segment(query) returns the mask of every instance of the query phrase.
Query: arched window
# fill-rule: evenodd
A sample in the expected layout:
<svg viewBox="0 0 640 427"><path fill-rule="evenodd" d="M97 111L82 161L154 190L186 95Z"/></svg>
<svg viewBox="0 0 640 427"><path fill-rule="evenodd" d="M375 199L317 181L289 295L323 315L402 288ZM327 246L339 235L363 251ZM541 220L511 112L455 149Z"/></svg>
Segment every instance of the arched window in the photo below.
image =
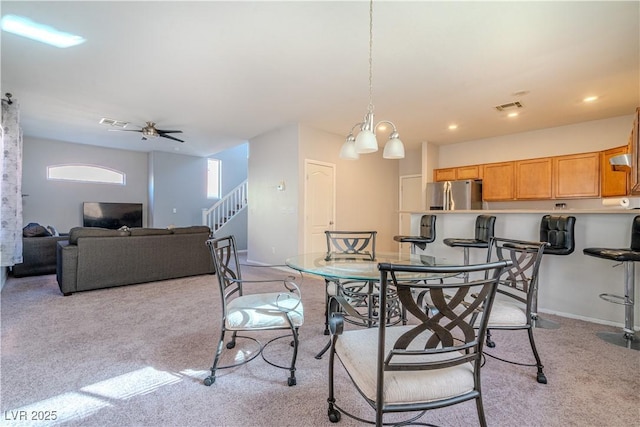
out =
<svg viewBox="0 0 640 427"><path fill-rule="evenodd" d="M80 182L101 183L121 185L125 185L125 175L123 172L101 166L82 164L69 164L65 165L56 165L47 167L47 180L60 180Z"/></svg>

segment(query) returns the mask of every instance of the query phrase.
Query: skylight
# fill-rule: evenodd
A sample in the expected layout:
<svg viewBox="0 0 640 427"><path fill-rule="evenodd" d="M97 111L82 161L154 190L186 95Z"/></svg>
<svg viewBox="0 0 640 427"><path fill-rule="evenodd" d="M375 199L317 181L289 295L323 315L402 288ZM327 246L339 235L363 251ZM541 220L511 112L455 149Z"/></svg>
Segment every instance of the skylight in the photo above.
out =
<svg viewBox="0 0 640 427"><path fill-rule="evenodd" d="M0 22L0 26L4 31L35 40L44 43L60 48L66 48L80 44L86 41L83 37L76 35L60 31L52 27L37 23L27 18L15 15L5 15Z"/></svg>

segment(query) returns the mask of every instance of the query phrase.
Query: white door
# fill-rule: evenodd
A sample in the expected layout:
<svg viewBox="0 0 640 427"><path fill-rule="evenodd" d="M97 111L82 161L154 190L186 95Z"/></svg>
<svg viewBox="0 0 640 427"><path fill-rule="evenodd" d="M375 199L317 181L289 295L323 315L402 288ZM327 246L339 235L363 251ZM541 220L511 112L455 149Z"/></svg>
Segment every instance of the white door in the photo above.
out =
<svg viewBox="0 0 640 427"><path fill-rule="evenodd" d="M324 252L326 248L325 230L333 230L335 222L335 165L311 160L305 160L305 222L304 249L305 253L314 252Z"/></svg>
<svg viewBox="0 0 640 427"><path fill-rule="evenodd" d="M420 211L424 210L422 207L422 179L421 175L408 175L400 177L400 188L399 192L400 196L400 202L399 211ZM400 213L399 222L399 235L407 235L411 234L411 215L407 213ZM404 243L400 245L400 251L403 253L410 253L410 243Z"/></svg>

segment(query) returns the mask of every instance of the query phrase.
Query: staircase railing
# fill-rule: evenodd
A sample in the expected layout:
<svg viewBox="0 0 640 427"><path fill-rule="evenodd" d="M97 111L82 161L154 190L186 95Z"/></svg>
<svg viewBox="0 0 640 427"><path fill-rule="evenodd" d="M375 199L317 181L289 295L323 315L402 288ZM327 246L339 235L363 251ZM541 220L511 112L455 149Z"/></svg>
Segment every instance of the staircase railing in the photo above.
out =
<svg viewBox="0 0 640 427"><path fill-rule="evenodd" d="M203 225L207 225L214 233L218 230L247 206L248 184L247 180L245 180L212 206L210 208L202 210L202 221Z"/></svg>

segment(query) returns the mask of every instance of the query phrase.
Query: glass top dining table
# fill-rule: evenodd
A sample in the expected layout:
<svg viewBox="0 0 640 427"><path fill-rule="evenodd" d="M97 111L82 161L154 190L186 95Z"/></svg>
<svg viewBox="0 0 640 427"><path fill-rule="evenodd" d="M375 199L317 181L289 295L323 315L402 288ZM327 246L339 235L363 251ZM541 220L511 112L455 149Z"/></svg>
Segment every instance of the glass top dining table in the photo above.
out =
<svg viewBox="0 0 640 427"><path fill-rule="evenodd" d="M408 265L453 265L445 259L440 259L433 256L416 254L403 254L396 252L388 252L376 253L375 260L365 259L361 257L350 255L343 255L328 257L326 252L318 252L297 255L286 259L285 264L291 268L303 272L317 275L327 278L370 281L378 281L381 277L378 268L378 263L386 263ZM399 273L397 278L407 280L421 280L438 279L448 275L433 273Z"/></svg>

